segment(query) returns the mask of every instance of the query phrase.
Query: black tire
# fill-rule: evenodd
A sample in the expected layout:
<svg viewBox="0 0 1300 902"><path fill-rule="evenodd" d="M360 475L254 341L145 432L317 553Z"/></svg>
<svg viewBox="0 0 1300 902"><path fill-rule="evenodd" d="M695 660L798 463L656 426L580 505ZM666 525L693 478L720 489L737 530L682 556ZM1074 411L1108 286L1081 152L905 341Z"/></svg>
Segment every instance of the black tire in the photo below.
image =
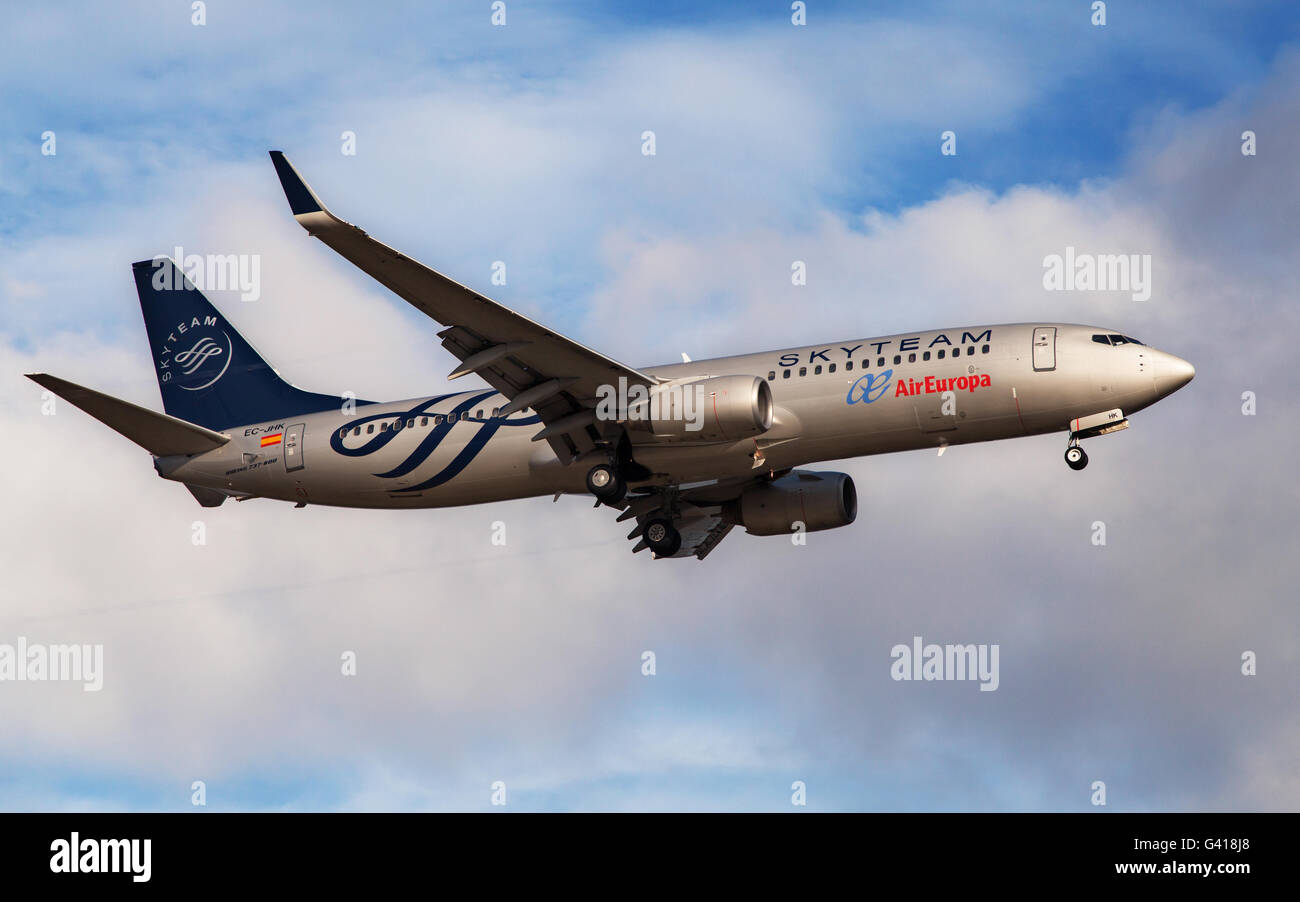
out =
<svg viewBox="0 0 1300 902"><path fill-rule="evenodd" d="M590 469L586 477L586 485L589 492L597 498L603 501L613 501L622 496L626 490L625 484L620 480L614 467L609 464L597 464Z"/></svg>
<svg viewBox="0 0 1300 902"><path fill-rule="evenodd" d="M1084 469L1087 465L1088 461L1088 457L1081 447L1077 446L1070 446L1065 453L1065 459L1068 466L1072 469L1078 471Z"/></svg>
<svg viewBox="0 0 1300 902"><path fill-rule="evenodd" d="M648 521L643 534L648 546L656 555L668 557L676 553L681 547L681 535L669 519L661 518L655 518Z"/></svg>
<svg viewBox="0 0 1300 902"><path fill-rule="evenodd" d="M615 489L611 495L605 498L601 499L603 503L614 505L623 500L627 493L627 484L623 479L617 480Z"/></svg>

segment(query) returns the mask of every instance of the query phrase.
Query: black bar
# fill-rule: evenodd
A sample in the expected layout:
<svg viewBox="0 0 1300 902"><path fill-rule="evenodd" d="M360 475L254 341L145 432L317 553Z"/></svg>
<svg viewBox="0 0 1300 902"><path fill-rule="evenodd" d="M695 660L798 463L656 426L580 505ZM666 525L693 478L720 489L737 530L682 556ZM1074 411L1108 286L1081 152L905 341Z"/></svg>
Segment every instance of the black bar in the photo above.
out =
<svg viewBox="0 0 1300 902"><path fill-rule="evenodd" d="M700 871L706 884L725 879L731 886L846 877L857 886L915 885L927 891L940 887L986 887L1081 886L1129 884L1140 890L1183 890L1195 884L1227 893L1256 879L1287 881L1297 822L1291 814L897 814L511 815L495 814L0 814L0 871L6 887L37 883L52 887L159 886L171 889L284 886L333 890L351 884L380 887L416 875L430 890L459 875L504 883L531 875L543 884L565 872L574 888L595 880L597 870L614 867L626 873L618 885L631 889L653 874L656 885ZM103 853L106 867L117 853L119 873L74 873L60 843L71 845L74 833L85 865ZM125 847L100 840L148 840L148 881L142 860L125 858ZM1242 868L1241 873L1188 873L1204 866ZM1155 873L1119 873L1119 869L1152 866Z"/></svg>

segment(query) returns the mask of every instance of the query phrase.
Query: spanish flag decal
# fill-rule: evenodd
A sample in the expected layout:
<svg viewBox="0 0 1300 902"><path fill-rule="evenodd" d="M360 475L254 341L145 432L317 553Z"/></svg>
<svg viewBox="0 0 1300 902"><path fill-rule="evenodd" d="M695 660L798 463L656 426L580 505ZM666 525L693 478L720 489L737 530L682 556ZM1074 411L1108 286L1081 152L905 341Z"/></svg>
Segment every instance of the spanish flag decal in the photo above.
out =
<svg viewBox="0 0 1300 902"><path fill-rule="evenodd" d="M261 447L264 447L281 444L282 440L282 432L275 433L265 436L261 439Z"/></svg>

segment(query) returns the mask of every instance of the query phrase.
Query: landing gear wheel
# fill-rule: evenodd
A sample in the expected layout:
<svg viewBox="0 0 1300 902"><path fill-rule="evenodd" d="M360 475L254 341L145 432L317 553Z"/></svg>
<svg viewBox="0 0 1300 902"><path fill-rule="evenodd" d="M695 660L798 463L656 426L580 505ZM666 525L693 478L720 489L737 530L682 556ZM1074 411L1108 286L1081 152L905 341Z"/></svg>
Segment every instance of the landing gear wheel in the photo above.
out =
<svg viewBox="0 0 1300 902"><path fill-rule="evenodd" d="M620 500L626 494L626 484L618 476L614 466L607 464L598 464L590 469L586 477L586 484L588 491L600 501L610 503Z"/></svg>
<svg viewBox="0 0 1300 902"><path fill-rule="evenodd" d="M644 532L644 536L648 547L657 555L669 558L681 548L681 537L679 532L668 519L660 518L648 520Z"/></svg>
<svg viewBox="0 0 1300 902"><path fill-rule="evenodd" d="M1072 469L1077 471L1086 468L1088 461L1088 457L1081 447L1077 445L1073 445L1068 447L1065 453L1065 459L1068 466Z"/></svg>

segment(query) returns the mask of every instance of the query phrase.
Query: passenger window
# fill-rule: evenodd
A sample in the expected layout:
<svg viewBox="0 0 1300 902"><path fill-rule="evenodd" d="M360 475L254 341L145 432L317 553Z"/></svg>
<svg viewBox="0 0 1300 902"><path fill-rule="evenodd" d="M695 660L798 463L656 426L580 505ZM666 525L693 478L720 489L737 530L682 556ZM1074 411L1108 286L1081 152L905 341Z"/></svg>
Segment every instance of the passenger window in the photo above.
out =
<svg viewBox="0 0 1300 902"><path fill-rule="evenodd" d="M476 411L476 418L481 420L482 418L483 420L483 411L484 410L480 409Z"/></svg>
<svg viewBox="0 0 1300 902"><path fill-rule="evenodd" d="M375 429L374 424L370 424L367 428L367 434L371 434L373 433Z"/></svg>
<svg viewBox="0 0 1300 902"><path fill-rule="evenodd" d="M910 353L908 359L908 363L912 363L916 362L916 353Z"/></svg>
<svg viewBox="0 0 1300 902"><path fill-rule="evenodd" d="M831 363L828 367L828 372L833 374L836 370L836 363Z"/></svg>
<svg viewBox="0 0 1300 902"><path fill-rule="evenodd" d="M428 427L428 417L421 417L421 421L420 423L421 427Z"/></svg>
<svg viewBox="0 0 1300 902"><path fill-rule="evenodd" d="M354 428L353 433L354 436L359 436L361 432L361 428L359 426Z"/></svg>
<svg viewBox="0 0 1300 902"><path fill-rule="evenodd" d="M499 408L493 408L491 412L491 416L495 419L499 416Z"/></svg>
<svg viewBox="0 0 1300 902"><path fill-rule="evenodd" d="M945 349L940 349L937 353L937 359L945 359Z"/></svg>
<svg viewBox="0 0 1300 902"><path fill-rule="evenodd" d="M971 356L975 353L975 349L973 345L972 346L968 346L966 352L967 356Z"/></svg>
<svg viewBox="0 0 1300 902"><path fill-rule="evenodd" d="M469 416L469 411L462 411L460 418L463 421L467 420Z"/></svg>
<svg viewBox="0 0 1300 902"><path fill-rule="evenodd" d="M775 371L769 371L768 376L768 381L774 381L776 376L775 375Z"/></svg>
<svg viewBox="0 0 1300 902"><path fill-rule="evenodd" d="M406 421L407 428L411 428L414 427L414 417Z"/></svg>
<svg viewBox="0 0 1300 902"><path fill-rule="evenodd" d="M854 364L852 360L850 360L845 363L845 367L846 371L850 371L854 369Z"/></svg>
<svg viewBox="0 0 1300 902"><path fill-rule="evenodd" d="M929 361L931 358L931 352L929 351L924 352L922 357L923 361Z"/></svg>
<svg viewBox="0 0 1300 902"><path fill-rule="evenodd" d="M814 369L814 375L820 375L822 372L822 365L817 365Z"/></svg>
<svg viewBox="0 0 1300 902"><path fill-rule="evenodd" d="M799 372L800 377L806 376L807 372L807 367L800 367Z"/></svg>
<svg viewBox="0 0 1300 902"><path fill-rule="evenodd" d="M441 425L444 421L443 415L435 415L433 419L435 425Z"/></svg>
<svg viewBox="0 0 1300 902"><path fill-rule="evenodd" d="M380 428L381 432L384 431L388 431L389 425L386 421L385 423L381 423Z"/></svg>
<svg viewBox="0 0 1300 902"><path fill-rule="evenodd" d="M783 372L783 378L787 379L791 377L791 370L786 368Z"/></svg>
<svg viewBox="0 0 1300 902"><path fill-rule="evenodd" d="M981 347L981 353L985 354L989 353L990 347L987 343Z"/></svg>
<svg viewBox="0 0 1300 902"><path fill-rule="evenodd" d="M885 364L885 357L878 357L877 367L883 367Z"/></svg>
<svg viewBox="0 0 1300 902"><path fill-rule="evenodd" d="M345 427L340 430L339 437L341 439L346 438L348 429Z"/></svg>
<svg viewBox="0 0 1300 902"><path fill-rule="evenodd" d="M895 365L900 364L902 359L900 355L895 355L893 361Z"/></svg>

